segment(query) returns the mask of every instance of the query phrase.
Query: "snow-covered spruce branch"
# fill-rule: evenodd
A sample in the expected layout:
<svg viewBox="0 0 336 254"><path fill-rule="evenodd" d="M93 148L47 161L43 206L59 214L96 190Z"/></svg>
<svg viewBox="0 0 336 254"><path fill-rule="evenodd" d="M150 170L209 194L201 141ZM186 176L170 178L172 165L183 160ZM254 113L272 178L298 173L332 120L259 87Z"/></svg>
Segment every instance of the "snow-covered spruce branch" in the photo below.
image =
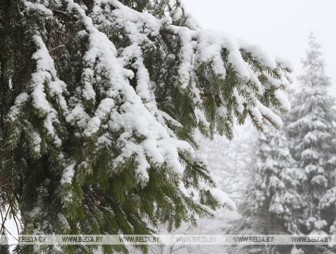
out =
<svg viewBox="0 0 336 254"><path fill-rule="evenodd" d="M20 207L24 223L23 233L51 232L56 233L149 233L151 225L161 221L178 227L182 221L192 221L196 214L203 215L211 214L205 206L215 207L219 204L234 207L227 197L205 184L212 183L207 169L195 156L196 143L194 131L199 130L208 137L217 132L232 138L232 128L235 122L243 123L249 115L259 129L267 120L277 126L282 125L273 108L288 108L288 104L281 91L289 84L288 77L289 68L284 64L266 55L259 49L246 43L234 41L227 36L200 29L187 18L178 3L173 1L161 1L156 5L152 0L142 7L135 1L96 0L92 1L34 1L22 0L23 5L18 23L24 33L14 36L22 36L24 43L18 50L13 62L22 62L20 68L16 66L9 72L17 82L13 84L13 102L7 115L9 135L6 139L8 152L6 160L14 163L4 165L22 177L23 184L15 183L16 191L22 200ZM13 154L14 149L20 156L20 163ZM161 12L162 6L170 11Z"/></svg>

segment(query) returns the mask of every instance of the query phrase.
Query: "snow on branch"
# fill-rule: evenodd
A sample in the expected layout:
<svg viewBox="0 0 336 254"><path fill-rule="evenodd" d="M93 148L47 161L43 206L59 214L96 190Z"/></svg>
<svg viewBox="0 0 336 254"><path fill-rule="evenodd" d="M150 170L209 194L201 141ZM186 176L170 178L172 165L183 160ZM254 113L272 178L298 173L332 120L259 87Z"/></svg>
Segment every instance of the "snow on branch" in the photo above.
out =
<svg viewBox="0 0 336 254"><path fill-rule="evenodd" d="M62 143L61 139L58 134L56 125L60 124L58 116L58 111L61 110L65 112L67 111L67 104L63 94L66 93L66 84L58 78L53 59L50 55L48 50L40 35L38 34L33 36L33 40L37 48L36 52L34 53L32 57L36 62L35 72L31 76L31 81L27 89L28 91L23 93L18 96L8 116L10 121L15 122L19 117L23 117L19 113L28 102L35 108L37 115L43 119L43 127L48 135L56 147L60 147ZM50 103L49 99L57 101L59 108L56 108ZM34 136L38 136L37 132ZM39 152L36 149L35 152Z"/></svg>
<svg viewBox="0 0 336 254"><path fill-rule="evenodd" d="M139 181L144 183L148 181L148 170L150 165L165 164L178 174L182 174L183 168L178 155L179 150L192 152L190 145L186 142L177 139L167 131L166 126L162 125L148 109L134 89L129 84L128 78L130 75L130 71L123 67L121 59L117 57L117 50L112 42L108 39L106 35L94 27L90 18L88 18L80 7L72 1L68 0L68 7L71 11L75 11L81 15L89 38L89 49L84 56L85 64L85 70L90 70L96 77L90 77L93 81L90 85L94 85L100 75L100 80L105 79L106 85L103 96L107 97L102 100L97 108L93 117L85 124L84 135L89 137L96 134L102 127L103 124L107 124L109 132L122 133L117 140L117 146L121 153L115 159L113 163L115 169L133 157L137 166L136 171L139 177ZM131 51L135 57L139 57L137 62L138 66L138 86L143 87L143 92L138 92L146 96L146 90L150 84L150 80L142 62L140 49L134 47ZM87 89L88 84L86 82L81 93L90 93ZM135 142L134 135L139 136L142 142ZM68 119L73 119L70 112ZM84 79L87 80L87 74ZM135 27L129 26L130 29Z"/></svg>
<svg viewBox="0 0 336 254"><path fill-rule="evenodd" d="M55 110L47 99L45 82L51 97L56 97L65 113L67 122L81 130L75 134L94 143L96 151L103 149L101 144L119 152L113 158L113 171L121 167L120 165L133 158L140 182L146 183L148 179L148 168L157 165L165 165L178 175L182 174L184 167L178 155L182 152L193 158L193 149L190 144L195 128L201 128L208 133L218 132L230 136L236 118L241 124L249 114L256 126L261 128L266 120L277 126L281 126L281 119L273 112L273 108L281 108L288 109L288 103L279 89L284 89L290 83L287 75L289 68L266 54L258 48L208 30L192 29L191 26L175 24L168 16L162 18L151 14L151 11L140 12L130 8L116 0L96 0L90 10L72 0L65 0L64 4L54 5L52 12L47 5L30 1L23 1L28 11L37 11L41 15L53 16L54 20L59 20L58 13L64 13L76 20L82 29L75 32L85 43L82 58L83 69L78 87L67 104L62 95L67 85L59 79L52 59L45 43L40 35L34 35L34 41L39 48L33 57L37 64L36 72L32 76L32 98L34 107L46 116L45 126L60 146L61 142L57 137L53 125L57 118ZM187 125L191 125L188 136L182 131ZM62 49L66 49L67 45L62 44Z"/></svg>
<svg viewBox="0 0 336 254"><path fill-rule="evenodd" d="M237 42L224 35L220 35L208 30L194 30L187 27L174 25L168 18L159 19L149 13L136 11L115 0L101 0L95 1L91 14L73 0L66 0L66 9L59 10L77 18L84 28L83 34L88 38L88 48L83 58L84 68L80 92L73 101L72 110L67 111L67 120L81 128L84 137L103 136L103 132L124 133L118 138L116 147L121 151L114 161L115 167L126 159L134 156L140 179L146 182L148 168L152 165L165 163L180 174L183 170L178 154L182 149L192 155L193 151L188 143L177 137L169 126L166 109L158 103L156 82L166 69L161 68L155 74L148 63L148 53L159 54L166 50L171 52L173 69L177 67L175 82L162 85L167 97L174 95L166 92L171 89L167 84L174 86L190 100L196 122L215 131L223 124L227 126L229 132L233 125L235 116L243 120L249 113L257 127L261 127L265 119L277 126L281 126L281 120L270 108L279 104L288 109L287 102L280 93L273 94L276 90L287 86L286 70L271 57L258 48L243 42ZM66 109L67 105L61 95L66 85L59 80L51 58L41 37L37 35L33 39L40 49L32 56L37 62L37 72L32 76L33 93L33 105L43 113L48 113L45 125L50 133L55 133L52 123L56 113L47 100L44 90L44 82L50 83L50 95L59 97L62 108ZM26 8L50 15L58 10L49 11L48 6L24 0ZM86 111L86 102L97 104L94 114ZM217 117L211 118L204 112L211 107ZM169 117L181 126L181 119L171 113ZM175 46L168 45L163 37L169 38ZM134 135L141 137L141 142L134 142ZM164 64L165 59L161 59L157 64ZM115 33L119 34L117 40L113 37ZM100 102L96 101L97 96L103 99ZM132 85L131 79L136 81L136 85Z"/></svg>

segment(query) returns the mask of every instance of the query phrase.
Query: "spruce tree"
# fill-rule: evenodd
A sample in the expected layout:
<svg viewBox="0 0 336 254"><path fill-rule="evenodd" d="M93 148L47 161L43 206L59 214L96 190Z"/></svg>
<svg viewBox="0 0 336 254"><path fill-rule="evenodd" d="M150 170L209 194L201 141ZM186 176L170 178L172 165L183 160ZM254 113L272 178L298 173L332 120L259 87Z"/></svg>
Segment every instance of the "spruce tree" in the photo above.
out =
<svg viewBox="0 0 336 254"><path fill-rule="evenodd" d="M249 197L252 205L250 208L253 213L262 214L266 224L266 231L274 231L278 230L290 233L298 233L298 228L296 219L294 215L296 210L300 207L300 198L296 190L296 186L298 185L301 175L295 167L295 163L290 154L287 139L283 131L276 130L268 128L260 135L257 153L256 166L252 190Z"/></svg>
<svg viewBox="0 0 336 254"><path fill-rule="evenodd" d="M198 146L194 137L196 129L210 137L216 133L231 137L234 122L243 123L248 116L259 129L268 121L279 127L281 120L271 109L282 107L282 90L288 83L287 74L290 70L286 65L267 56L257 48L208 31L201 30L185 12L180 1L156 0L5 0L0 6L0 153L0 197L14 215L21 213L22 234L151 234L157 223L167 223L170 230L184 222L192 222L196 216L210 215L209 208L216 208L220 203L211 193L214 185L207 169L194 153ZM43 246L20 248L25 253L77 253L92 252L92 248L85 246ZM106 245L103 250L107 253L113 250ZM121 246L116 246L117 251L127 251Z"/></svg>
<svg viewBox="0 0 336 254"><path fill-rule="evenodd" d="M300 197L296 189L300 181L301 175L295 167L295 163L289 151L289 145L284 131L265 126L264 131L258 136L255 166L251 173L251 180L247 195L247 199L243 205L243 220L240 220L239 225L240 234L288 234L299 233L297 214L300 208ZM292 246L246 246L242 248L240 247L235 248L235 253L290 253Z"/></svg>
<svg viewBox="0 0 336 254"><path fill-rule="evenodd" d="M303 61L304 73L299 77L300 85L293 97L292 108L288 125L288 134L291 140L291 151L292 155L297 162L298 166L304 173L304 180L299 190L305 203L305 207L302 218L301 232L306 234L316 230L328 230L335 216L332 218L322 217L319 208L319 203L323 195L331 188L335 186L335 171L336 167L335 154L335 138L333 122L335 118L335 111L333 110L334 102L333 98L328 94L328 90L331 84L329 78L325 75L324 64L320 50L320 46L316 41L314 36L310 34L309 41L309 47L306 52L306 56Z"/></svg>

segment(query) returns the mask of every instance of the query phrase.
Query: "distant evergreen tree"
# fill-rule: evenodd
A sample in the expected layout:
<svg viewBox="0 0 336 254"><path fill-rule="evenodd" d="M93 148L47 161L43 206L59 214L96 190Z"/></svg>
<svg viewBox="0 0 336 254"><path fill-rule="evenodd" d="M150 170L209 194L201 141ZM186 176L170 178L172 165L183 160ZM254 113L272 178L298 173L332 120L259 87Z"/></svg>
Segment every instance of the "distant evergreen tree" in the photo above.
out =
<svg viewBox="0 0 336 254"><path fill-rule="evenodd" d="M210 214L208 207L215 208L221 204L212 194L213 182L204 164L193 155L197 145L194 139L195 130L200 130L204 135L212 136L215 132L232 138L232 127L235 122L243 123L248 115L259 129L268 121L277 126L282 123L271 108L282 108L282 90L287 84L288 66L264 55L260 50L245 43L237 43L227 38L198 28L182 7L180 1L156 0L138 1L128 0L5 0L0 7L0 197L14 215L20 213L24 234L48 233L65 234L150 234L157 223L166 222L169 228L177 227L184 221L195 221L195 215L205 216ZM92 253L92 247L84 246L54 246L22 247L22 253ZM123 246L115 246L116 251L127 251ZM113 249L104 245L104 252L109 253Z"/></svg>
<svg viewBox="0 0 336 254"><path fill-rule="evenodd" d="M328 95L328 90L331 84L329 78L325 75L324 62L320 50L320 46L316 41L314 36L310 34L309 41L309 47L306 53L306 57L303 61L304 73L299 79L301 84L293 97L292 108L287 129L290 140L292 157L297 161L298 167L304 174L304 179L298 190L304 203L304 207L300 217L301 222L300 231L305 234L312 234L321 232L329 232L335 220L335 205L333 191L335 184L336 162L335 153L336 149L334 125L335 115L333 98ZM310 246L304 249L305 253L324 253L323 250L319 250Z"/></svg>
<svg viewBox="0 0 336 254"><path fill-rule="evenodd" d="M306 201L305 224L301 230L306 234L317 228L321 229L316 223L321 219L318 207L319 202L328 189L335 186L335 171L336 167L335 152L335 142L334 127L335 111L333 110L334 102L333 98L328 95L328 90L331 84L329 78L325 76L324 65L320 50L320 45L316 43L315 38L312 34L309 38L309 46L306 57L303 62L305 73L299 78L301 85L294 96L288 126L288 134L291 140L291 146L292 156L298 161L298 166L305 174L305 180L301 190L300 190Z"/></svg>
<svg viewBox="0 0 336 254"><path fill-rule="evenodd" d="M283 131L267 128L266 127L264 132L260 134L258 146L259 148L256 155L256 169L254 173L254 178L252 190L249 189L251 205L250 209L252 213L261 214L265 222L266 229L262 230L268 232L279 230L283 232L294 233L298 233L298 223L295 217L295 213L300 207L300 198L296 190L298 184L301 176L295 167L295 163L290 154L287 139Z"/></svg>
<svg viewBox="0 0 336 254"><path fill-rule="evenodd" d="M256 147L257 148L256 155L255 167L251 173L252 177L245 204L243 204L243 218L239 223L239 234L286 234L299 233L297 214L300 208L301 203L299 194L297 192L296 188L300 181L300 175L295 167L295 163L290 153L288 142L284 131L271 128L267 125L259 136ZM281 253L283 254L291 252L292 246L246 246L235 248L235 253Z"/></svg>

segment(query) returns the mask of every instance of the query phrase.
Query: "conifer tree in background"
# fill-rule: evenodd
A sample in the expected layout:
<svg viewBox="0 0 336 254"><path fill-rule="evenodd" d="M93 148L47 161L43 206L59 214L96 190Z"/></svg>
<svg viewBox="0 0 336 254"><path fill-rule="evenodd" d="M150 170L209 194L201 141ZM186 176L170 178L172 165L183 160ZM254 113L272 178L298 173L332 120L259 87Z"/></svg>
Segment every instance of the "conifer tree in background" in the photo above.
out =
<svg viewBox="0 0 336 254"><path fill-rule="evenodd" d="M198 145L193 138L196 129L208 136L218 133L232 138L232 127L236 120L242 124L249 115L257 128L261 128L266 121L278 126L282 123L272 108L282 108L282 89L288 84L286 65L267 56L258 49L245 43L233 41L229 38L199 29L193 20L186 14L179 0L150 0L144 1L122 0L6 0L0 6L0 111L0 200L13 215L21 214L22 234L50 233L63 234L150 234L157 223L166 222L169 228L177 227L184 221L194 221L195 215L202 216L209 215L209 209L221 204L212 193L213 183L204 164L193 154ZM33 252L92 253L89 246L42 247L22 247L23 253ZM120 251L127 251L121 246L115 246ZM105 246L104 250L107 254L111 249Z"/></svg>
<svg viewBox="0 0 336 254"><path fill-rule="evenodd" d="M268 127L260 134L256 162L256 166L252 188L249 198L254 205L250 206L251 213L258 214L262 214L262 218L265 219L265 234L275 230L279 230L283 232L294 233L299 233L295 213L300 207L300 198L296 190L298 184L300 179L300 175L295 167L294 161L290 154L287 139L283 131L272 129Z"/></svg>
<svg viewBox="0 0 336 254"><path fill-rule="evenodd" d="M306 57L303 61L304 73L299 78L301 84L297 91L293 97L292 108L287 129L290 140L292 157L297 161L297 166L304 174L303 181L298 190L304 203L303 210L299 219L301 220L300 231L305 234L323 232L332 233L332 225L335 220L335 187L336 159L335 154L336 148L334 119L335 121L334 100L329 94L328 90L331 84L329 78L325 75L324 64L320 50L320 46L316 41L314 35L310 35L309 40L309 47L306 53ZM308 248L304 248L305 253L324 253L325 250L316 248Z"/></svg>
<svg viewBox="0 0 336 254"><path fill-rule="evenodd" d="M251 173L252 177L247 193L248 197L246 202L243 206L243 220L240 220L239 225L240 234L286 234L299 233L297 214L300 208L300 197L296 190L297 186L300 182L300 175L295 167L295 163L290 153L287 139L283 130L279 130L266 126L263 131L259 136L257 143L257 148L255 166ZM235 253L290 253L292 246L246 246L235 248Z"/></svg>

